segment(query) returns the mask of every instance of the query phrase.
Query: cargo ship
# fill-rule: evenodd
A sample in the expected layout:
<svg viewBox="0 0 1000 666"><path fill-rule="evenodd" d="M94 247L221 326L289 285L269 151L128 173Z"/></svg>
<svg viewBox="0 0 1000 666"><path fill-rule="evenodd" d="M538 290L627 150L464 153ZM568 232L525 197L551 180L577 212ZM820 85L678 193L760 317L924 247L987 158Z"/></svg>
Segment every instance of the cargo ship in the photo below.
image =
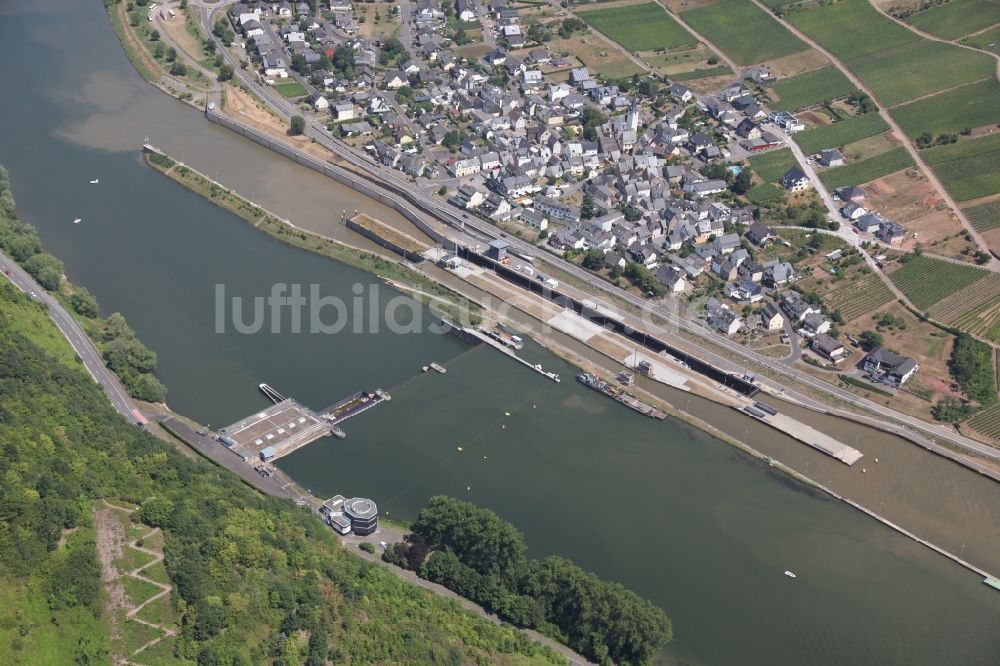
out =
<svg viewBox="0 0 1000 666"><path fill-rule="evenodd" d="M640 400L629 395L612 385L589 373L581 373L576 376L578 382L609 397L641 414L663 421L667 415L662 411Z"/></svg>

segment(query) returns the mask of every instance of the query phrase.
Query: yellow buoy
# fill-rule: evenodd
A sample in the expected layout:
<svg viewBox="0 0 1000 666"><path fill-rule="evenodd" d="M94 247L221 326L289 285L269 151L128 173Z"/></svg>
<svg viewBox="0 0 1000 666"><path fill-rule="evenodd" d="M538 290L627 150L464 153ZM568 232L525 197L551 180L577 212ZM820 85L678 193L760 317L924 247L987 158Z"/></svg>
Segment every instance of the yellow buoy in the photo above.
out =
<svg viewBox="0 0 1000 666"><path fill-rule="evenodd" d="M462 452L464 450L463 447L459 446L458 445L457 450L458 452Z"/></svg>

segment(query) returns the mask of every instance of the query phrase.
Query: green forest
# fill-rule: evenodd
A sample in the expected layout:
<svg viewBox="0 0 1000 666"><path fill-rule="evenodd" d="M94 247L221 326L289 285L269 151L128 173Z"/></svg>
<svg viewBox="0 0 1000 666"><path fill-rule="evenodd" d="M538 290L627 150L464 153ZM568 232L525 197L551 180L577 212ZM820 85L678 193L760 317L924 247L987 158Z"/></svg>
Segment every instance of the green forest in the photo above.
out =
<svg viewBox="0 0 1000 666"><path fill-rule="evenodd" d="M173 660L204 665L271 664L275 666L372 663L521 664L565 663L562 657L510 626L491 624L449 600L408 584L383 566L370 564L343 549L320 519L289 502L263 496L231 474L199 458L187 457L142 429L129 424L114 411L39 304L4 280L0 285L0 487L0 662L22 664L111 664L113 650L95 541L93 510L100 499L141 508L131 516L163 531L166 570L175 589L168 601L180 618L179 636L172 642ZM4 180L3 248L7 249L14 207Z"/></svg>
<svg viewBox="0 0 1000 666"><path fill-rule="evenodd" d="M672 638L671 622L660 609L619 584L606 582L564 558L552 556L539 560L525 558L526 546L523 536L513 525L491 511L446 496L435 496L419 514L407 543L396 544L384 554L385 560L417 571L421 577L441 584L516 625L536 629L570 646L585 656L602 664L644 664L650 662L655 652Z"/></svg>
<svg viewBox="0 0 1000 666"><path fill-rule="evenodd" d="M167 390L154 374L157 363L156 354L143 345L120 313L114 313L106 319L101 318L97 302L85 288L73 285L63 278L63 263L57 258L45 252L35 229L17 218L7 170L0 164L0 247L12 259L17 262L42 286L72 311L101 352L106 363L118 376L126 390L135 398L151 402L163 402Z"/></svg>

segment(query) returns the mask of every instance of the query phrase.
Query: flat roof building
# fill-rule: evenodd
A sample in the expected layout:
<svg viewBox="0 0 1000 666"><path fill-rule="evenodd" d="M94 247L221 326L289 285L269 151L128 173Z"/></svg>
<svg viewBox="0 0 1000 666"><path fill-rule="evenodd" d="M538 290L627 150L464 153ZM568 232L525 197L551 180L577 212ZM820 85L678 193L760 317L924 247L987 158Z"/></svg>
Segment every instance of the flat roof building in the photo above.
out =
<svg viewBox="0 0 1000 666"><path fill-rule="evenodd" d="M376 530L378 525L377 518L377 507L374 501L366 498L352 498L345 501L343 505L343 514L350 521L351 531L360 536L372 534Z"/></svg>

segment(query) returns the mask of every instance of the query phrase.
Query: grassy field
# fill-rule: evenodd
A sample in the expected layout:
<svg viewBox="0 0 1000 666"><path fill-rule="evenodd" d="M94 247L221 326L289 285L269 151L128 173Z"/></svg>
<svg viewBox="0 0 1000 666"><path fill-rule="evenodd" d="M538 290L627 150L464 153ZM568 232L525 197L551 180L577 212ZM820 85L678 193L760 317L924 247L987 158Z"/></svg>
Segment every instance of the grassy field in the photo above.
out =
<svg viewBox="0 0 1000 666"><path fill-rule="evenodd" d="M732 70L727 66L723 65L715 67L674 74L669 77L671 81L687 81L715 76L732 75Z"/></svg>
<svg viewBox="0 0 1000 666"><path fill-rule="evenodd" d="M578 16L604 35L631 51L647 51L664 48L669 50L696 46L699 42L680 25L656 1L640 4L577 12Z"/></svg>
<svg viewBox="0 0 1000 666"><path fill-rule="evenodd" d="M1000 123L1000 85L995 81L985 81L966 86L892 109L891 113L906 133L911 137L916 137L925 132L933 134L952 133L989 124Z"/></svg>
<svg viewBox="0 0 1000 666"><path fill-rule="evenodd" d="M965 288L988 275L988 271L971 266L965 266L942 260L921 256L913 258L889 275L892 281L917 308L924 309Z"/></svg>
<svg viewBox="0 0 1000 666"><path fill-rule="evenodd" d="M962 43L996 53L1000 51L1000 26L976 35L963 39Z"/></svg>
<svg viewBox="0 0 1000 666"><path fill-rule="evenodd" d="M847 64L871 89L880 102L890 107L918 97L977 80L995 77L996 61L988 55L944 43L922 40L895 49L850 60Z"/></svg>
<svg viewBox="0 0 1000 666"><path fill-rule="evenodd" d="M810 155L828 148L838 148L853 142L879 134L889 129L888 124L876 113L868 113L832 124L811 129L795 134L793 138L803 151Z"/></svg>
<svg viewBox="0 0 1000 666"><path fill-rule="evenodd" d="M763 62L791 54L807 50L808 46L793 35L769 15L753 4L744 0L721 0L716 3L681 13L679 17L739 64L750 64Z"/></svg>
<svg viewBox="0 0 1000 666"><path fill-rule="evenodd" d="M751 188L747 193L747 197L753 204L764 205L782 200L785 194L785 190L779 186L771 183L765 183Z"/></svg>
<svg viewBox="0 0 1000 666"><path fill-rule="evenodd" d="M963 211L966 217L976 230L982 232L988 231L995 228L1000 227L1000 201L993 201L988 203L967 208Z"/></svg>
<svg viewBox="0 0 1000 666"><path fill-rule="evenodd" d="M819 8L795 12L788 15L788 21L816 40L840 59L849 60L866 56L881 51L899 47L922 38L881 15L865 0L844 0Z"/></svg>
<svg viewBox="0 0 1000 666"><path fill-rule="evenodd" d="M308 92L304 86L297 82L293 81L289 82L275 83L273 87L278 93L287 98L295 98L305 96Z"/></svg>
<svg viewBox="0 0 1000 666"><path fill-rule="evenodd" d="M609 78L625 78L637 73L641 74L645 71L619 51L600 39L590 37L585 44L577 36L569 39L554 39L545 45L554 53L569 53L576 57L583 65L589 67L591 74Z"/></svg>
<svg viewBox="0 0 1000 666"><path fill-rule="evenodd" d="M814 71L778 81L772 88L780 100L776 105L782 109L793 111L813 106L825 100L832 100L845 97L857 90L844 75L834 66L830 65Z"/></svg>
<svg viewBox="0 0 1000 666"><path fill-rule="evenodd" d="M995 0L952 0L946 4L939 5L912 15L906 18L906 22L928 33L952 40L1000 23L1000 3Z"/></svg>
<svg viewBox="0 0 1000 666"><path fill-rule="evenodd" d="M790 148L783 148L752 156L749 160L753 171L765 181L771 183L779 180L789 169L798 164Z"/></svg>
<svg viewBox="0 0 1000 666"><path fill-rule="evenodd" d="M978 413L969 420L967 425L977 432L996 441L1000 441L1000 403Z"/></svg>
<svg viewBox="0 0 1000 666"><path fill-rule="evenodd" d="M860 185L908 167L913 166L914 162L905 148L900 147L862 161L823 171L820 175L822 182L830 189L851 185Z"/></svg>
<svg viewBox="0 0 1000 666"><path fill-rule="evenodd" d="M878 274L870 273L843 287L835 290L823 298L824 302L830 309L839 311L843 319L848 322L876 309L893 299L893 293Z"/></svg>
<svg viewBox="0 0 1000 666"><path fill-rule="evenodd" d="M965 141L954 144L926 149L922 155L954 198L959 201L966 201L1000 192L1000 133L989 136Z"/></svg>

